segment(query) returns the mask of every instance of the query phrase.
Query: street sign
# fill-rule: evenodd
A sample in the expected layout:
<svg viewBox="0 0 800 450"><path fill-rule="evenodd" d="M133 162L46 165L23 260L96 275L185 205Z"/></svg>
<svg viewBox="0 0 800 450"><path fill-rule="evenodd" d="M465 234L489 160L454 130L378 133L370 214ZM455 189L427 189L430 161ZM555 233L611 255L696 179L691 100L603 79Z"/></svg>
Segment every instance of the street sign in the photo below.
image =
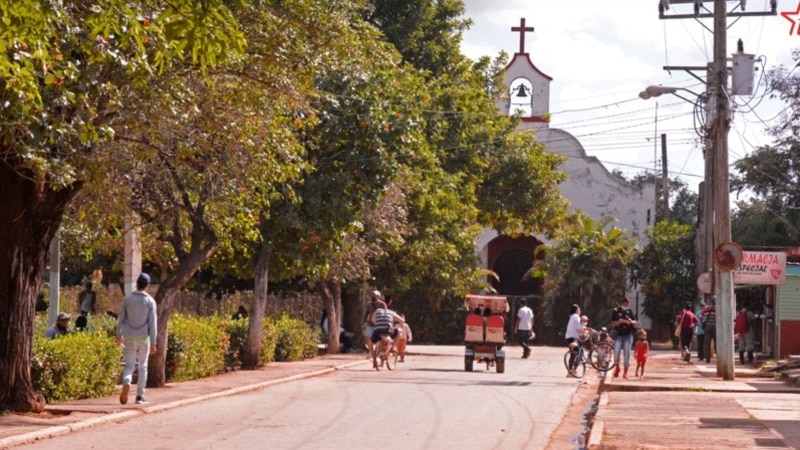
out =
<svg viewBox="0 0 800 450"><path fill-rule="evenodd" d="M736 269L733 274L734 284L782 285L786 283L786 254L783 252L764 252L744 251L741 263Z"/></svg>
<svg viewBox="0 0 800 450"><path fill-rule="evenodd" d="M700 292L707 295L711 293L711 276L710 272L706 272L701 274L697 277L696 284L697 287Z"/></svg>
<svg viewBox="0 0 800 450"><path fill-rule="evenodd" d="M742 248L734 242L728 241L719 244L714 253L715 260L720 270L725 271L731 271L738 267L742 260L743 254Z"/></svg>

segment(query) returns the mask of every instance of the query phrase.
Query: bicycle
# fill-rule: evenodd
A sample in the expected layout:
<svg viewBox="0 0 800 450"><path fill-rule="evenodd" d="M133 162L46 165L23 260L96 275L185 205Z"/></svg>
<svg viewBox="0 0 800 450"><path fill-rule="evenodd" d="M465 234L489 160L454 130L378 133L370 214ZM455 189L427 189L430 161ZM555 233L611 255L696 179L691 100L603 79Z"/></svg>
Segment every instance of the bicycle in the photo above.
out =
<svg viewBox="0 0 800 450"><path fill-rule="evenodd" d="M389 371L393 370L396 366L398 358L398 354L394 345L394 341L389 334L381 334L381 339L375 346L375 356L373 359L375 369L378 370L385 365Z"/></svg>
<svg viewBox="0 0 800 450"><path fill-rule="evenodd" d="M589 355L589 360L592 367L601 372L609 371L616 366L614 359L614 346L613 339L612 341L604 327L599 332L595 331L597 334L597 340L593 345Z"/></svg>
<svg viewBox="0 0 800 450"><path fill-rule="evenodd" d="M598 331L591 329L586 329L581 335L578 342L571 343L569 348L564 356L564 364L570 374L577 378L581 378L585 375L586 369L586 365L589 364L598 371L603 372L609 371L615 367L613 356L613 343L611 343L605 330Z"/></svg>

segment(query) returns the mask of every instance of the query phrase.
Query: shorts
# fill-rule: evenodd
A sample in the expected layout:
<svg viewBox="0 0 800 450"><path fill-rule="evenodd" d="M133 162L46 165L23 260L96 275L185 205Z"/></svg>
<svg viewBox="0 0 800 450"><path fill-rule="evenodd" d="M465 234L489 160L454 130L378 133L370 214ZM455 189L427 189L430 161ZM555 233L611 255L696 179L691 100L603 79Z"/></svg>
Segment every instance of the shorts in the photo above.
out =
<svg viewBox="0 0 800 450"><path fill-rule="evenodd" d="M371 340L373 343L377 343L381 341L381 335L390 335L390 337L395 338L398 333L398 329L396 328L392 330L384 328L375 328L371 336Z"/></svg>
<svg viewBox="0 0 800 450"><path fill-rule="evenodd" d="M374 326L369 324L367 324L365 328L364 336L371 340L372 335L374 331Z"/></svg>

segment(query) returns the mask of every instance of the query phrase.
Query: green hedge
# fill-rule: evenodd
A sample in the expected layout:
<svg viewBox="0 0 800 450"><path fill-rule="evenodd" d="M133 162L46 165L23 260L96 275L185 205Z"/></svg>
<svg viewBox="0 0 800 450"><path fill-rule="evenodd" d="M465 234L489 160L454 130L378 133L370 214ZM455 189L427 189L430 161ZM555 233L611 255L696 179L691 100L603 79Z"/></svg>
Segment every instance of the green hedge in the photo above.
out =
<svg viewBox="0 0 800 450"><path fill-rule="evenodd" d="M202 318L189 317L177 314L170 318L169 326L168 345L165 369L167 381L186 381L215 375L223 366L225 354L230 344L229 335L220 327L211 320Z"/></svg>
<svg viewBox="0 0 800 450"><path fill-rule="evenodd" d="M244 347L247 338L249 327L249 320L244 319L238 320L220 319L218 326L227 332L230 338L230 349L233 353L233 360L240 362L241 352ZM272 319L264 319L262 330L261 349L259 356L258 367L263 367L274 360L278 339L278 335L275 328L272 324Z"/></svg>
<svg viewBox="0 0 800 450"><path fill-rule="evenodd" d="M298 361L303 359L312 358L317 355L317 343L319 339L312 328L305 322L301 320L293 319L284 314L281 318L273 319L268 327L274 327L277 334L277 345L274 357L275 361Z"/></svg>
<svg viewBox="0 0 800 450"><path fill-rule="evenodd" d="M99 397L111 395L120 378L122 370L120 363L121 350L107 333L101 330L94 333L87 332L75 333L54 339L38 338L34 340L34 347L31 365L31 372L34 388L43 395L48 403L78 399Z"/></svg>
<svg viewBox="0 0 800 450"><path fill-rule="evenodd" d="M101 315L91 316L87 330L51 340L43 338L47 319L46 315L36 315L35 332L31 372L35 389L44 395L48 403L112 395L114 387L120 382L122 351L114 342L116 319ZM176 314L170 317L167 356L165 369L167 381L175 382L191 380L216 375L224 366L226 353L231 349L236 359L246 339L249 325L249 320L236 321L218 316L199 318ZM292 319L285 315L275 319L265 318L258 366L262 367L272 361L296 361L317 356L318 332L301 320Z"/></svg>

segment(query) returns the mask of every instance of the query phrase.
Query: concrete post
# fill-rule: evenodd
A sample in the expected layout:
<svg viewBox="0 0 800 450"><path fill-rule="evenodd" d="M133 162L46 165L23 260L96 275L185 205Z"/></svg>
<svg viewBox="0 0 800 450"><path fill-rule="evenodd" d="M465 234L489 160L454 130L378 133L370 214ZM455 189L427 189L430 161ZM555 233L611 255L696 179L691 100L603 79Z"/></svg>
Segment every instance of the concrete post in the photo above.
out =
<svg viewBox="0 0 800 450"><path fill-rule="evenodd" d="M715 88L714 92L716 115L712 132L714 143L714 178L713 182L714 200L714 247L731 240L729 193L728 139L730 110L727 92L727 4L726 0L714 0L714 55L713 66L714 72L711 81ZM717 294L717 374L725 380L734 380L733 335L733 299L732 272L723 273L715 262L719 283L715 290Z"/></svg>
<svg viewBox="0 0 800 450"><path fill-rule="evenodd" d="M132 221L129 216L125 222L124 249L124 266L123 270L124 280L124 293L127 294L134 291L136 287L136 279L142 270L141 253L141 247L139 239L139 228L132 225Z"/></svg>
<svg viewBox="0 0 800 450"><path fill-rule="evenodd" d="M60 301L60 232L57 231L50 244L49 251L49 260L50 270L49 275L50 289L49 294L48 321L49 327L56 323L57 315L61 312Z"/></svg>

